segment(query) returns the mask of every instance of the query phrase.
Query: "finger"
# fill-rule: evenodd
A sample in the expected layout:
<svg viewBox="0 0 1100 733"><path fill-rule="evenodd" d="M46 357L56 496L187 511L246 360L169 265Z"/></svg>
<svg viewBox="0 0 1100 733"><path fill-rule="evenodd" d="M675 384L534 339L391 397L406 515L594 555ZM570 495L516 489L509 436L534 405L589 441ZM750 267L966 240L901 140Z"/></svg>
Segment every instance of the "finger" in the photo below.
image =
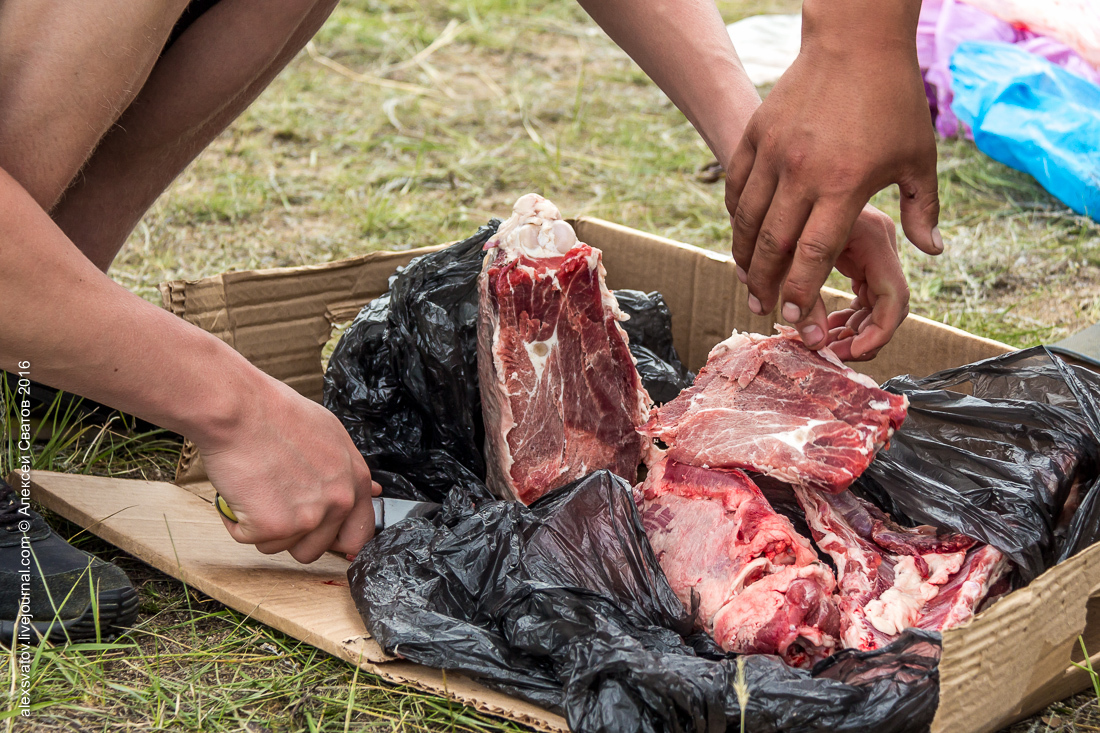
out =
<svg viewBox="0 0 1100 733"><path fill-rule="evenodd" d="M934 166L929 171L899 182L900 198L900 211L902 227L906 236L917 248L930 255L937 255L943 252L944 244L938 225L940 206L938 195L938 181Z"/></svg>
<svg viewBox="0 0 1100 733"><path fill-rule="evenodd" d="M243 511L237 513L238 522L234 522L219 514L225 528L237 543L256 545L258 549L266 554L273 554L287 549L305 534L304 532L293 537L276 540L262 540L262 533L255 530L252 525L250 516ZM269 549L260 549L262 547Z"/></svg>
<svg viewBox="0 0 1100 733"><path fill-rule="evenodd" d="M330 514L326 515L325 519L318 528L304 537L293 546L288 549L289 554L300 563L309 564L320 558L329 548L333 546L341 526L339 520Z"/></svg>
<svg viewBox="0 0 1100 733"><path fill-rule="evenodd" d="M755 145L751 137L751 126L744 133L727 168L726 175L725 200L728 211L732 218L755 162L756 152Z"/></svg>
<svg viewBox="0 0 1100 733"><path fill-rule="evenodd" d="M830 330L847 327L848 321L857 311L853 306L846 309L835 311L827 316L827 324Z"/></svg>
<svg viewBox="0 0 1100 733"><path fill-rule="evenodd" d="M255 547L260 553L270 555L289 550L303 540L307 535L305 532L291 537L268 541L263 541L255 543Z"/></svg>
<svg viewBox="0 0 1100 733"><path fill-rule="evenodd" d="M383 489L381 485L377 482L371 480L371 496L376 497L381 495Z"/></svg>
<svg viewBox="0 0 1100 733"><path fill-rule="evenodd" d="M811 209L811 203L781 185L776 189L756 239L751 264L748 270L747 284L751 294L749 307L759 315L770 312L774 309L780 293L780 285L795 253L797 243Z"/></svg>
<svg viewBox="0 0 1100 733"><path fill-rule="evenodd" d="M834 203L819 199L814 204L799 238L782 290L784 318L795 324L801 334L811 326L810 317L820 296L820 289L825 283L839 254L843 251L854 223L862 208L852 202ZM824 332L827 328L825 310L820 308L813 316L812 325Z"/></svg>
<svg viewBox="0 0 1100 733"><path fill-rule="evenodd" d="M334 543L329 549L336 552L347 554L357 554L364 545L373 537L375 528L375 516L371 496L375 483L371 481L371 486L361 492L355 505L345 519L338 533Z"/></svg>
<svg viewBox="0 0 1100 733"><path fill-rule="evenodd" d="M829 345L830 339L829 330L827 324L827 311L823 300L819 297L807 318L803 320L801 327L796 326L803 341L809 348L816 350Z"/></svg>
<svg viewBox="0 0 1100 733"><path fill-rule="evenodd" d="M734 208L730 209L732 226L732 254L739 270L737 275L742 282L747 282L746 272L750 271L756 252L757 240L776 190L776 179L761 165L754 167Z"/></svg>
<svg viewBox="0 0 1100 733"><path fill-rule="evenodd" d="M871 305L853 312L845 324L848 329L855 333L859 333L861 328L871 314L872 310Z"/></svg>
<svg viewBox="0 0 1100 733"><path fill-rule="evenodd" d="M873 357L892 337L898 327L908 315L909 289L901 271L900 262L895 260L876 263L869 271L869 281L877 283L870 314L862 318L856 329L857 334L853 339L851 347L852 356L856 359L868 359Z"/></svg>
<svg viewBox="0 0 1100 733"><path fill-rule="evenodd" d="M837 329L838 332L842 331L846 331L849 335L843 338L837 338L830 344L830 348L837 357L842 361L853 361L850 350L852 338L851 332L844 329Z"/></svg>

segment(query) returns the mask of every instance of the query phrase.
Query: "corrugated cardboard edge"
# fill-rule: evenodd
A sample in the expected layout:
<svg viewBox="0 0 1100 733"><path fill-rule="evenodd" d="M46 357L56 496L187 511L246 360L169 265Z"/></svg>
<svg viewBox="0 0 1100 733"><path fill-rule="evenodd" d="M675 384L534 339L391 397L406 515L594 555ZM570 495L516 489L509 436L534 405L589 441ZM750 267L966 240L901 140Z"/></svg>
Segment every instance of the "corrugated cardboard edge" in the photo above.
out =
<svg viewBox="0 0 1100 733"><path fill-rule="evenodd" d="M149 564L234 609L391 682L449 698L489 714L516 721L548 733L564 733L569 730L563 718L538 707L487 688L459 674L445 675L440 671L388 656L366 632L347 590L347 561L329 553L310 566L299 565L285 553L268 557L231 540L213 508L196 494L212 495L209 484L193 493L168 483L34 471L32 493L34 500Z"/></svg>
<svg viewBox="0 0 1100 733"><path fill-rule="evenodd" d="M333 325L351 319L363 305L387 291L389 276L412 259L447 245L437 245L399 252L372 252L338 261L308 266L229 272L193 281L178 280L162 283L159 287L164 308L221 339L269 374L285 382L306 396L319 402L322 394L321 351L331 334ZM186 440L177 463L175 481L182 485L207 479L198 450Z"/></svg>
<svg viewBox="0 0 1100 733"><path fill-rule="evenodd" d="M933 733L964 731L983 733L995 731L1086 688L1090 683L1088 675L1070 664L1068 660L1080 660L1078 637L1084 635L1086 646L1100 664L1100 545L1094 545L993 604L966 626L950 630L943 634L943 654L939 668L941 681L940 703L933 727Z"/></svg>

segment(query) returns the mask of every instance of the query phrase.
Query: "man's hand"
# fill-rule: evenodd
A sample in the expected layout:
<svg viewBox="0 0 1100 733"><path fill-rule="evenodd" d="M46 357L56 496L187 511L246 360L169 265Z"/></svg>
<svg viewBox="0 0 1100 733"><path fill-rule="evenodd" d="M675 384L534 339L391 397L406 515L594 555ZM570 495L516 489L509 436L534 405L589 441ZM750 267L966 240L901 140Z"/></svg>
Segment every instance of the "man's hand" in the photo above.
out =
<svg viewBox="0 0 1100 733"><path fill-rule="evenodd" d="M222 518L231 535L239 542L253 544L263 553L272 554L287 550L298 562L311 563L328 550L354 555L374 534L374 516L371 497L381 494L381 487L371 480L369 469L338 419L325 408L305 398L283 384L270 379L267 392L256 399L228 440L220 444L198 446L210 479L237 516L238 524Z"/></svg>
<svg viewBox="0 0 1100 733"><path fill-rule="evenodd" d="M838 334L840 315L828 320L818 293L835 264L851 278L859 296L848 316L865 329L838 349L850 357L869 357L887 342L906 313L908 295L898 262L892 226L886 227L881 214L863 208L874 193L896 182L901 190L901 222L907 238L928 255L944 250L939 232L935 141L913 41L919 4L900 0L889 7L853 0L822 8L810 0L805 3L802 52L751 119L727 169L726 201L733 227L733 256L750 291L749 307L758 314L770 312L779 300L783 317L797 327L808 347L822 347Z"/></svg>
<svg viewBox="0 0 1100 733"><path fill-rule="evenodd" d="M852 291L857 295L847 309L828 314L829 347L843 360L868 360L874 358L908 314L909 292L898 255L894 222L890 217L868 204L858 217L845 247L835 264L836 268L850 279ZM888 248L881 245L885 241L889 243ZM819 297L818 307L824 308Z"/></svg>

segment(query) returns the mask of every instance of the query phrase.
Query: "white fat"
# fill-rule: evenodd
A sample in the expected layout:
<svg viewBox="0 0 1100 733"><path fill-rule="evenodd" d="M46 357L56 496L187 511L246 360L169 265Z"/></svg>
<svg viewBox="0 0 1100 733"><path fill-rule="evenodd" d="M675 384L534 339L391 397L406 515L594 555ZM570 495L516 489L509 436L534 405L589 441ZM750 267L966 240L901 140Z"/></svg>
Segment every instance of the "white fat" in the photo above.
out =
<svg viewBox="0 0 1100 733"><path fill-rule="evenodd" d="M944 554L927 554L921 556L929 567L929 578L923 578L916 566L915 558L911 556L901 557L894 569L894 585L865 606L865 615L869 622L882 633L894 635L913 625L918 619L921 609L938 594L940 586L947 582L953 574L958 572L965 557L965 552Z"/></svg>
<svg viewBox="0 0 1100 733"><path fill-rule="evenodd" d="M812 441L814 437L813 432L813 427L825 424L829 421L811 419L804 425L791 431L769 434L768 437L776 439L790 446L796 450L802 451L806 444Z"/></svg>
<svg viewBox="0 0 1100 733"><path fill-rule="evenodd" d="M712 361L720 355L737 349L748 343L761 338L758 334L752 334L742 333L734 330L731 336L723 341L714 346L708 356L708 361Z"/></svg>
<svg viewBox="0 0 1100 733"><path fill-rule="evenodd" d="M572 227L562 217L556 206L542 196L532 193L519 197L515 204L511 217L503 223L488 244L488 248L496 247L532 258L559 257L569 252L577 243L577 237Z"/></svg>
<svg viewBox="0 0 1100 733"><path fill-rule="evenodd" d="M865 615L869 622L879 631L885 634L896 635L916 622L921 607L938 592L938 587L924 583L912 557L906 556L901 558L895 568L894 586L882 593L880 597L867 603L865 607ZM927 591L922 587L928 585Z"/></svg>
<svg viewBox="0 0 1100 733"><path fill-rule="evenodd" d="M884 411L890 409L890 404L888 400L871 400L867 405L873 410L880 411Z"/></svg>
<svg viewBox="0 0 1100 733"><path fill-rule="evenodd" d="M731 581L728 593L727 598L732 598L740 593L745 588L745 582L751 574L760 569L771 569L771 562L765 557L758 557L746 564Z"/></svg>
<svg viewBox="0 0 1100 733"><path fill-rule="evenodd" d="M541 341L525 342L524 346L535 372L535 381L536 389L541 380L546 365L552 353L559 343L556 329L553 334L547 339Z"/></svg>

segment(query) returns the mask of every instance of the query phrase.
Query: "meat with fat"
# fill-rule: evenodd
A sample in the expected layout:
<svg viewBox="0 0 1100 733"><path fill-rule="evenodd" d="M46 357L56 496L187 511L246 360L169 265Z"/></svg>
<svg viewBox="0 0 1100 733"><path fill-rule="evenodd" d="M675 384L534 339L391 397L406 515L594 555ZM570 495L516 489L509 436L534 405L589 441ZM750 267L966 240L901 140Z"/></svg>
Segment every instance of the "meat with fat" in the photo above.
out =
<svg viewBox="0 0 1100 733"><path fill-rule="evenodd" d="M873 380L846 367L827 347L815 353L806 347L793 329L777 325L780 334L772 336L736 333L713 349L691 388L655 412L640 432L668 444L671 458L690 465L753 470L793 484L834 492L843 491L860 475L905 419L907 398L881 390Z"/></svg>
<svg viewBox="0 0 1100 733"><path fill-rule="evenodd" d="M996 549L959 534L939 533L932 527L903 528L897 525L880 509L847 491L833 495L803 487L793 487L818 546L835 561L841 619L841 638L845 647L865 650L876 649L890 642L907 627L941 631L968 621L1008 570L1008 560Z"/></svg>
<svg viewBox="0 0 1100 733"><path fill-rule="evenodd" d="M531 503L550 490L600 469L607 469L633 483L649 441L635 430L647 420L651 402L640 380L620 321L624 318L606 285L601 251L578 241L574 231L551 202L534 193L519 198L512 215L485 246L488 252L479 283L478 367L486 438L487 484L495 494Z"/></svg>
<svg viewBox="0 0 1100 733"><path fill-rule="evenodd" d="M830 569L819 561L809 541L796 533L788 519L776 513L746 474L738 469L708 469L682 464L666 457L653 465L636 493L648 539L674 591L690 612L695 612L697 626L711 634L726 651L778 654L795 666L807 666L828 655L837 647L840 618L832 596L836 584Z"/></svg>

